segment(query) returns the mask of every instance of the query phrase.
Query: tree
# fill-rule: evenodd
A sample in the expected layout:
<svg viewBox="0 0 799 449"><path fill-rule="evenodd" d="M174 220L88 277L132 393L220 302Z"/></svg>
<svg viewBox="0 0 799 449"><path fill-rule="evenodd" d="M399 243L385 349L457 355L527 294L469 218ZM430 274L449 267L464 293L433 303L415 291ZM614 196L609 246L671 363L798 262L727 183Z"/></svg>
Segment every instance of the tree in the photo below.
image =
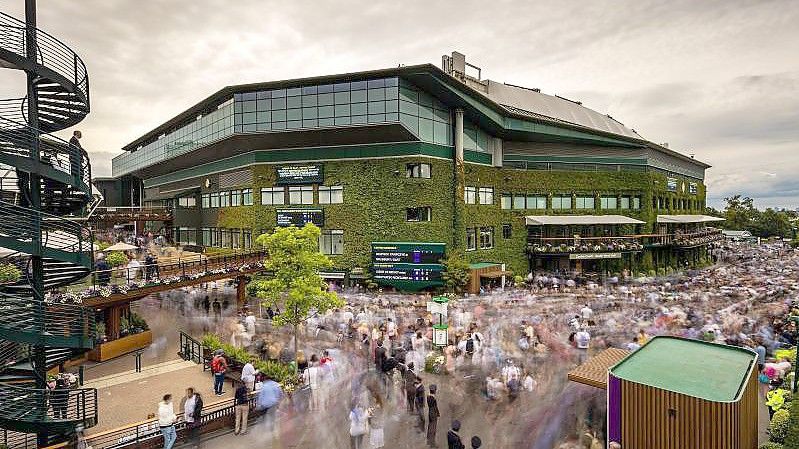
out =
<svg viewBox="0 0 799 449"><path fill-rule="evenodd" d="M295 358L298 352L298 330L300 325L304 323L315 313L321 314L329 310L343 305L343 301L333 292L328 291L326 284L319 275L319 271L330 268L332 264L331 260L319 251L320 229L312 224L306 224L303 228L289 227L278 228L272 234L263 234L256 239L256 243L263 246L268 254L263 267L273 275L269 279L256 281L254 286L255 296L263 300L263 305L272 307L282 305L281 312L274 317L273 321L276 326L291 325L293 329Z"/></svg>
<svg viewBox="0 0 799 449"><path fill-rule="evenodd" d="M737 230L751 230L759 215L759 211L753 206L753 200L748 197L741 197L741 195L734 196L725 198L726 206L724 210L724 216L725 220L724 227L728 229Z"/></svg>
<svg viewBox="0 0 799 449"><path fill-rule="evenodd" d="M451 251L445 259L439 260L446 270L442 273L442 277L448 290L454 293L461 293L470 280L470 273L469 264L462 253L458 251Z"/></svg>
<svg viewBox="0 0 799 449"><path fill-rule="evenodd" d="M769 208L759 214L751 231L753 235L764 237L770 237L774 236L781 237L792 237L792 225L789 217L787 213L783 211L779 211Z"/></svg>

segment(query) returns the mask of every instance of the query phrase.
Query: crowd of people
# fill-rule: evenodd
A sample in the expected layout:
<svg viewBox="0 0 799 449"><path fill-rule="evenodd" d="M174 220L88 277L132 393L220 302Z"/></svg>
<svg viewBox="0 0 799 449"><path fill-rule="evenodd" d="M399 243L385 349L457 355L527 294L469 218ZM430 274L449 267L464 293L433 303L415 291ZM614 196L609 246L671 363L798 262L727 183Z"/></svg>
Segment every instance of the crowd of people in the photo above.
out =
<svg viewBox="0 0 799 449"><path fill-rule="evenodd" d="M611 347L635 351L656 335L673 335L747 347L757 353L763 398L778 409L776 391L792 377L792 365L784 350L796 344L796 328L789 318L799 286L799 253L780 245L745 246L727 248L727 260L705 269L667 278L594 281L542 274L530 276L524 285L451 300L446 318L449 325L448 341L441 347L432 344L434 317L425 307L431 296L346 290L339 292L347 306L321 314L313 314L302 330L300 349L295 355L288 334L267 324L276 311L262 311L258 319L251 314L224 317L235 324L223 326L233 342L267 358L278 358L286 363L297 359L302 387L291 395L269 393L272 413L269 435L279 438L281 423L274 411L285 411L284 419L302 417L328 437L345 429L351 448L384 447L387 441L404 441L409 446L483 447L481 441L491 441L490 447L525 447L570 449L605 444L604 392L567 382L565 373L600 350ZM244 405L245 392L260 401L261 378L250 372L235 403ZM200 291L183 296L188 308L200 301L195 313L202 316L204 294ZM235 433L246 434L246 418L236 426ZM439 431L439 421L446 422L447 431Z"/></svg>

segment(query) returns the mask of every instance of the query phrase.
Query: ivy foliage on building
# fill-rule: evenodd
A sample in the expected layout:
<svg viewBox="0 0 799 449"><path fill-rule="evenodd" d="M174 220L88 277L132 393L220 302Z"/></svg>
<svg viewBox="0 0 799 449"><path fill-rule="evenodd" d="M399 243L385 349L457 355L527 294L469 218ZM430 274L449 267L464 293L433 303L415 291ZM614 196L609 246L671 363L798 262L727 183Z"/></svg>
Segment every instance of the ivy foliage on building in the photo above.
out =
<svg viewBox="0 0 799 449"><path fill-rule="evenodd" d="M470 280L470 266L463 253L457 250L452 250L446 255L448 256L440 261L444 268L442 278L448 291L457 294L463 293Z"/></svg>

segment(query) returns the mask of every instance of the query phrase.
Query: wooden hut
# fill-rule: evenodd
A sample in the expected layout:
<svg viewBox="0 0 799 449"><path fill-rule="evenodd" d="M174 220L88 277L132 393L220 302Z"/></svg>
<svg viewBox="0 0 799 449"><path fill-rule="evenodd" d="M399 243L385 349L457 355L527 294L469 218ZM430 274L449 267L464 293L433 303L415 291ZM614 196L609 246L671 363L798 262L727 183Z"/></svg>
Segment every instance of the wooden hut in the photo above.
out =
<svg viewBox="0 0 799 449"><path fill-rule="evenodd" d="M570 380L607 389L607 441L620 443L623 449L753 449L757 447L758 425L757 354L742 348L674 337L655 337L639 350L626 355L616 349L606 351L569 373Z"/></svg>

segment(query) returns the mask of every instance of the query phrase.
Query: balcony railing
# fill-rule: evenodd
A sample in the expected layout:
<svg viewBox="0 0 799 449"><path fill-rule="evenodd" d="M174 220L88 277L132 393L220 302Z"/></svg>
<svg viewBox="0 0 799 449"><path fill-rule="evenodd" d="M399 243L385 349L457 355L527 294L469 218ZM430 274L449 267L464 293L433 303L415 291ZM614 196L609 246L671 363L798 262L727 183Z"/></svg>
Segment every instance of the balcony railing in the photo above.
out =
<svg viewBox="0 0 799 449"><path fill-rule="evenodd" d="M173 214L172 208L164 207L143 207L136 206L132 207L98 207L90 219L96 222L116 222L139 221L168 221L172 220Z"/></svg>
<svg viewBox="0 0 799 449"><path fill-rule="evenodd" d="M546 237L536 237L532 236L528 238L528 252L539 254L560 254L581 253L604 252L628 252L641 251L643 246L637 238L629 236L580 237L558 237L554 238Z"/></svg>
<svg viewBox="0 0 799 449"><path fill-rule="evenodd" d="M673 241L675 246L682 247L694 247L709 244L723 239L723 235L721 229L709 227L694 231L675 231Z"/></svg>

